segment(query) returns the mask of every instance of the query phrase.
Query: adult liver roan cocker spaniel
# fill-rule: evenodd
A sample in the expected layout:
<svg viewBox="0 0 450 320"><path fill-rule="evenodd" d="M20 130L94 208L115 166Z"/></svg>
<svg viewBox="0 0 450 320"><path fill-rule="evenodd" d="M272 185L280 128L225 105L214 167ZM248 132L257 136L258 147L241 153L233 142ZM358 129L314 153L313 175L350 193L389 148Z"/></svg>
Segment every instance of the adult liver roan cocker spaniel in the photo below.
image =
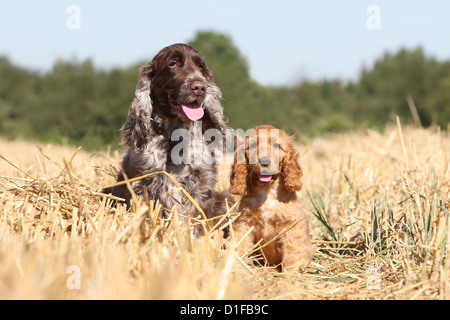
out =
<svg viewBox="0 0 450 320"><path fill-rule="evenodd" d="M207 218L212 218L226 213L225 199L227 198L230 205L234 202L232 196L226 191L216 191L217 171L215 160L215 151L222 149L227 132L227 126L223 116L223 109L220 102L221 92L213 80L212 75L200 53L192 47L184 44L174 44L163 49L156 55L150 64L140 69L140 79L136 87L135 96L128 114L128 120L122 127L122 144L129 148L122 162L122 171L118 176L118 181L142 176L152 172L165 171L172 175L198 204L204 212ZM162 214L167 217L171 209L176 205L178 213L200 217L200 213L191 201L181 192L174 190L175 184L164 174L157 174L131 183L133 192L144 198L159 200L164 209ZM104 191L125 199L128 204L132 196L127 186L122 184ZM194 235L202 235L203 229L200 225L193 229Z"/></svg>

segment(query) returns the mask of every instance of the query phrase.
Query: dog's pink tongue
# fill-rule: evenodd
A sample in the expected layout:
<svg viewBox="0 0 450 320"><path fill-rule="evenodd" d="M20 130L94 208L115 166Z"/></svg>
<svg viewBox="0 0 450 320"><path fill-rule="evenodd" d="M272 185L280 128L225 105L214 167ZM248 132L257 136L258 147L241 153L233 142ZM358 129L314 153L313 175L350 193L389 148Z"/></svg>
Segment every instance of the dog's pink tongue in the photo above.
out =
<svg viewBox="0 0 450 320"><path fill-rule="evenodd" d="M272 175L258 175L260 181L263 182L270 182L272 179Z"/></svg>
<svg viewBox="0 0 450 320"><path fill-rule="evenodd" d="M201 106L197 106L191 107L186 105L182 105L182 109L185 114L190 120L195 121L196 121L202 118L204 114L204 111L202 107Z"/></svg>

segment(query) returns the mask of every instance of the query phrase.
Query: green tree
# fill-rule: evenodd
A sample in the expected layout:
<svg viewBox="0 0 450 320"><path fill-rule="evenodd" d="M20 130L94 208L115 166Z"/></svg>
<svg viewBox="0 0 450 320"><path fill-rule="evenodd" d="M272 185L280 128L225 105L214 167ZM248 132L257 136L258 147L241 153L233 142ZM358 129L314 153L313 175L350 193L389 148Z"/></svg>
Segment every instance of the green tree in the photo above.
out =
<svg viewBox="0 0 450 320"><path fill-rule="evenodd" d="M254 123L256 105L254 101L258 95L258 86L250 77L248 64L232 41L230 37L219 33L202 31L197 33L196 37L188 43L202 53L209 68L213 73L214 80L221 89L223 96L223 103L225 110L225 115L229 118L231 126L242 128L250 126ZM260 110L258 114L264 111Z"/></svg>
<svg viewBox="0 0 450 320"><path fill-rule="evenodd" d="M5 57L0 57L0 133L9 137L22 136L26 136L30 135L32 130L29 126L27 121L24 121L24 117L29 111L29 106L35 102L37 98L39 77L36 73L30 70L26 70L13 65L9 59Z"/></svg>
<svg viewBox="0 0 450 320"><path fill-rule="evenodd" d="M444 78L438 86L431 100L430 105L431 103L431 108L435 122L439 125L444 129L448 129L448 126L450 122L450 77L446 77L448 78Z"/></svg>
<svg viewBox="0 0 450 320"><path fill-rule="evenodd" d="M426 57L422 48L419 47L413 50L402 49L396 54L386 53L383 58L377 61L371 70L363 70L359 82L359 89L358 98L361 104L361 117L371 119L371 124L385 124L393 114L398 115L403 119L411 119L411 114L406 100L406 96L411 95L413 98L423 125L428 126L431 122L431 115L430 110L426 103L428 98L432 93L438 82L439 63L434 59Z"/></svg>
<svg viewBox="0 0 450 320"><path fill-rule="evenodd" d="M427 126L434 121L446 129L450 120L450 61L440 62L426 56L421 47L412 50L402 49L395 53L387 53L376 62L373 67L364 69L357 81L345 83L339 80L312 81L307 79L295 84L275 87L260 85L250 77L248 63L230 37L218 32L198 32L190 44L202 52L216 82L222 91L224 108L231 127L246 129L262 124L271 124L301 138L317 136L329 131L353 130L362 124L381 129L397 114L404 120L412 119L406 100L407 95L412 95L423 125ZM0 134L9 137L23 136L41 140L64 141L82 146L87 149L104 148L108 143L116 147L120 138L119 129L125 121L139 75L137 70L147 62L136 63L127 68L116 68L109 70L101 70L95 67L91 60L79 61L56 61L52 70L44 75L16 66L7 57L0 57Z"/></svg>

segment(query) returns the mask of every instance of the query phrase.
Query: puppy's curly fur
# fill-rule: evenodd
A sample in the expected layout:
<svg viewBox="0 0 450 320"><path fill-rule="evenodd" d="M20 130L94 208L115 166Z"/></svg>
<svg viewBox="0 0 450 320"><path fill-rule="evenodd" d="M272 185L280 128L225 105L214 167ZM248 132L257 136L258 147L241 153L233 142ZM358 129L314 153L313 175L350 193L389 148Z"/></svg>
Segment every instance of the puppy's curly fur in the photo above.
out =
<svg viewBox="0 0 450 320"><path fill-rule="evenodd" d="M313 249L311 245L308 221L304 210L296 194L301 188L300 179L302 175L302 171L298 161L298 154L294 148L291 139L286 133L271 126L264 125L256 128L246 137L244 142L236 148L230 181L230 192L243 196L238 210L241 214L234 226L234 239L241 240L253 226L253 229L238 246L237 251L240 256L247 255L258 242L263 263L285 271L303 269L309 265L312 259Z"/></svg>

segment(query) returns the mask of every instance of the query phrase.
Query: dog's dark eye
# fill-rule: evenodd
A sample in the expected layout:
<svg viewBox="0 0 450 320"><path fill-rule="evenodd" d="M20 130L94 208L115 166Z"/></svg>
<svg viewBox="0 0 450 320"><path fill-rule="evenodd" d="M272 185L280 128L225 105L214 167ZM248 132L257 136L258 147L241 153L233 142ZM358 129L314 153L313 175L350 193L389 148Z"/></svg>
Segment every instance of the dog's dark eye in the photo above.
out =
<svg viewBox="0 0 450 320"><path fill-rule="evenodd" d="M200 69L200 70L204 70L205 68L204 64L202 63L198 65Z"/></svg>
<svg viewBox="0 0 450 320"><path fill-rule="evenodd" d="M281 146L277 143L273 143L273 147L275 148L279 148Z"/></svg>
<svg viewBox="0 0 450 320"><path fill-rule="evenodd" d="M176 61L171 61L168 66L171 68L179 67L178 66L178 62Z"/></svg>

